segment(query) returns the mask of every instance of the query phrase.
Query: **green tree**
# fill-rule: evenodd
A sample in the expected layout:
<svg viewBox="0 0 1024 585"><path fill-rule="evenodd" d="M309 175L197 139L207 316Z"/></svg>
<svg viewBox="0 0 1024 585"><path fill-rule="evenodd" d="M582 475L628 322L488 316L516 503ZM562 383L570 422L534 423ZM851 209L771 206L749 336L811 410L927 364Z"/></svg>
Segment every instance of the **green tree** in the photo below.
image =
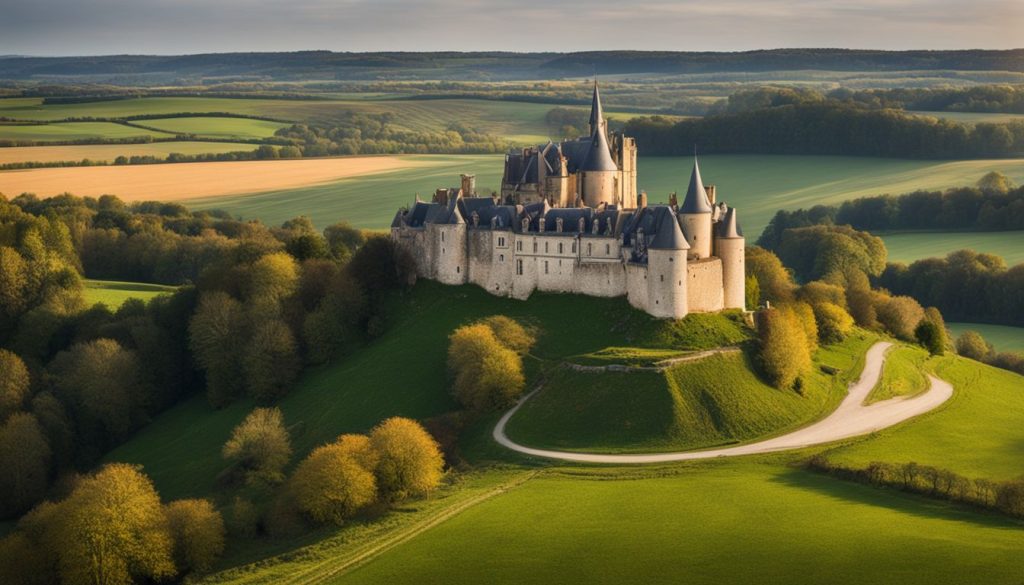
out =
<svg viewBox="0 0 1024 585"><path fill-rule="evenodd" d="M243 348L247 337L245 316L242 304L224 292L215 291L202 294L198 308L189 323L189 346L206 377L208 401L215 407L225 406L244 389L244 377L240 376Z"/></svg>
<svg viewBox="0 0 1024 585"><path fill-rule="evenodd" d="M804 328L794 312L776 308L757 312L757 331L759 343L758 361L769 382L776 387L784 389L792 388L799 378L811 370L811 358Z"/></svg>
<svg viewBox="0 0 1024 585"><path fill-rule="evenodd" d="M9 518L24 512L44 497L48 486L52 454L43 432L34 415L27 413L16 413L8 418L0 427L0 518Z"/></svg>
<svg viewBox="0 0 1024 585"><path fill-rule="evenodd" d="M167 578L176 574L172 556L172 539L159 497L150 480L136 467L124 464L108 464L93 476L83 479L60 507L52 549L57 551L61 581L66 585L125 585L142 580Z"/></svg>
<svg viewBox="0 0 1024 585"><path fill-rule="evenodd" d="M749 274L745 280L745 308L749 311L754 311L759 307L761 295L759 282L755 274Z"/></svg>
<svg viewBox="0 0 1024 585"><path fill-rule="evenodd" d="M262 481L277 483L283 479L282 471L290 459L292 452L289 435L283 423L283 417L279 408L256 408L241 423L234 428L231 437L224 446L222 452L224 458L230 461L240 469L250 483Z"/></svg>
<svg viewBox="0 0 1024 585"><path fill-rule="evenodd" d="M945 337L940 327L933 322L928 320L922 320L915 329L914 334L918 343L928 350L931 355L943 355L945 348Z"/></svg>
<svg viewBox="0 0 1024 585"><path fill-rule="evenodd" d="M301 361L299 357L297 344L289 326L282 319L257 317L248 330L249 337L246 343L242 360L248 394L261 403L267 404L285 395L301 371Z"/></svg>
<svg viewBox="0 0 1024 585"><path fill-rule="evenodd" d="M994 352L993 346L985 340L981 334L976 331L971 330L963 332L957 339L955 345L958 354L964 357L978 361L986 361Z"/></svg>
<svg viewBox="0 0 1024 585"><path fill-rule="evenodd" d="M340 259L349 259L366 241L366 237L361 229L353 227L347 221L342 221L325 228L324 232L324 236L327 240L329 249L334 257Z"/></svg>
<svg viewBox="0 0 1024 585"><path fill-rule="evenodd" d="M745 263L747 275L752 275L757 279L761 295L760 302L768 301L773 304L782 303L793 299L794 291L794 285L790 274L776 255L770 251L754 246L746 247L746 258Z"/></svg>
<svg viewBox="0 0 1024 585"><path fill-rule="evenodd" d="M829 344L836 343L846 338L852 330L854 321L848 312L840 306L829 302L822 302L813 306L818 328L819 339L822 343Z"/></svg>
<svg viewBox="0 0 1024 585"><path fill-rule="evenodd" d="M383 498L390 500L399 500L409 496L427 494L439 485L443 472L443 459L438 444L423 428L419 423L406 418L394 417L384 421L371 431L370 440L374 450L379 458L375 470L378 488Z"/></svg>
<svg viewBox="0 0 1024 585"><path fill-rule="evenodd" d="M15 354L0 347L0 423L8 416L21 408L27 399L30 385L30 378L28 370L22 360Z"/></svg>
<svg viewBox="0 0 1024 585"><path fill-rule="evenodd" d="M893 336L906 341L915 341L914 331L924 317L924 310L917 301L910 297L904 296L888 297L882 296L876 306L878 320Z"/></svg>
<svg viewBox="0 0 1024 585"><path fill-rule="evenodd" d="M208 571L224 551L226 530L222 517L210 501L203 499L176 500L165 506L164 511L173 543L173 557L179 573Z"/></svg>
<svg viewBox="0 0 1024 585"><path fill-rule="evenodd" d="M265 302L275 305L291 295L297 290L299 281L299 271L297 262L290 254L279 252L266 255L260 258L250 266L247 272L247 279L246 298L251 301Z"/></svg>

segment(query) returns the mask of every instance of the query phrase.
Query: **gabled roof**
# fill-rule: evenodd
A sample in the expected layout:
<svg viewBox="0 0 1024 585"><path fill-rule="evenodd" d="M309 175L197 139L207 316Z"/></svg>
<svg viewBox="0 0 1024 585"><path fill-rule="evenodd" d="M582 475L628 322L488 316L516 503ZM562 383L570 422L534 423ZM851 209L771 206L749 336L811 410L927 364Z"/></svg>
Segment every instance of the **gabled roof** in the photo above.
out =
<svg viewBox="0 0 1024 585"><path fill-rule="evenodd" d="M662 216L657 220L657 232L648 246L651 249L676 250L688 250L689 246L683 234L676 216L668 207L659 209L658 213Z"/></svg>
<svg viewBox="0 0 1024 585"><path fill-rule="evenodd" d="M711 213L712 211L700 174L699 167L696 158L695 159L688 189L683 203L679 210L680 213L694 214L697 213Z"/></svg>
<svg viewBox="0 0 1024 585"><path fill-rule="evenodd" d="M589 146L589 151L585 160L579 169L582 171L617 171L618 168L612 158L606 136L602 130L598 129L591 138Z"/></svg>
<svg viewBox="0 0 1024 585"><path fill-rule="evenodd" d="M718 225L718 232L717 237L725 239L744 238L744 236L737 219L737 213L735 208L730 207L726 213L725 218Z"/></svg>

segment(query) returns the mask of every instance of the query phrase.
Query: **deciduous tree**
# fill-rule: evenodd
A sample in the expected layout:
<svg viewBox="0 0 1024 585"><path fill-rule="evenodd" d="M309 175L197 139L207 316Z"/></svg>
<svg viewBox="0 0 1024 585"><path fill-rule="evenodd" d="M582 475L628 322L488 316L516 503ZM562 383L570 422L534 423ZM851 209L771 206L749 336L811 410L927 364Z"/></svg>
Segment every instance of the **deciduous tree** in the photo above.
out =
<svg viewBox="0 0 1024 585"><path fill-rule="evenodd" d="M173 543L173 557L179 573L194 572L206 572L223 553L225 546L225 526L221 515L209 500L201 499L176 500L166 505L164 510Z"/></svg>
<svg viewBox="0 0 1024 585"><path fill-rule="evenodd" d="M283 417L279 408L256 408L233 431L231 437L224 446L222 452L224 457L238 466L246 475L247 480L256 481L278 482L283 479L282 470L290 458L292 452L289 435L283 423Z"/></svg>
<svg viewBox="0 0 1024 585"><path fill-rule="evenodd" d="M378 488L385 499L396 500L410 496L424 494L436 488L441 480L443 468L443 458L437 443L417 422L406 418L394 417L384 421L374 428L370 435L371 443L379 458L375 470Z"/></svg>

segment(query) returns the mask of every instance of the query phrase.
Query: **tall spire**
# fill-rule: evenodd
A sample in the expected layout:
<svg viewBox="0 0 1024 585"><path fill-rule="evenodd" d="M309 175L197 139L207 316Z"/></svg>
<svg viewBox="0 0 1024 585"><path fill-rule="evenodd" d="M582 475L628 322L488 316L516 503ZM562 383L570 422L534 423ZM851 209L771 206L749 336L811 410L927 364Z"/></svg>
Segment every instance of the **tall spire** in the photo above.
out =
<svg viewBox="0 0 1024 585"><path fill-rule="evenodd" d="M592 100L592 107L589 122L591 135L593 136L599 128L604 132L604 123L603 111L601 103L598 84L596 76L595 76Z"/></svg>
<svg viewBox="0 0 1024 585"><path fill-rule="evenodd" d="M711 213L712 211L700 174L699 167L696 156L694 158L694 164L687 192L683 203L679 211L683 213L693 214L698 213Z"/></svg>

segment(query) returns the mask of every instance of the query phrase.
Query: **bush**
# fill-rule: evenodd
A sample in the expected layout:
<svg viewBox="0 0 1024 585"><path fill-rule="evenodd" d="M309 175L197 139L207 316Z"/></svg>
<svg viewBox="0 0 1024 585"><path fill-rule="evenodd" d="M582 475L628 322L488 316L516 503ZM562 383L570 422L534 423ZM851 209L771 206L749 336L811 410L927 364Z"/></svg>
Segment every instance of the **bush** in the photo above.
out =
<svg viewBox="0 0 1024 585"><path fill-rule="evenodd" d="M382 497L388 500L398 500L414 495L422 495L436 488L440 482L443 470L443 459L436 441L416 422L406 418L394 417L384 421L374 428L370 435L370 442L379 459L374 470L378 487Z"/></svg>
<svg viewBox="0 0 1024 585"><path fill-rule="evenodd" d="M759 347L758 361L762 370L771 384L776 387L785 389L792 388L799 378L811 369L811 357L805 330L796 314L790 310L776 309L761 310L757 316Z"/></svg>
<svg viewBox="0 0 1024 585"><path fill-rule="evenodd" d="M940 326L931 321L926 320L922 320L914 331L915 337L919 343L933 355L942 355L945 350L945 335Z"/></svg>
<svg viewBox="0 0 1024 585"><path fill-rule="evenodd" d="M822 343L829 344L840 342L848 336L853 329L854 321L850 314L840 306L829 302L823 302L813 306L815 316L818 326L819 338Z"/></svg>
<svg viewBox="0 0 1024 585"><path fill-rule="evenodd" d="M282 471L290 458L292 452L288 433L283 424L283 418L279 408L256 408L233 431L231 437L224 446L222 452L223 456L244 472L247 482L262 481L276 483L283 479Z"/></svg>
<svg viewBox="0 0 1024 585"><path fill-rule="evenodd" d="M889 333L898 338L907 341L915 341L914 331L924 317L924 310L918 302L910 297L904 296L888 297L882 296L876 306L877 318L879 322Z"/></svg>
<svg viewBox="0 0 1024 585"><path fill-rule="evenodd" d="M225 527L222 517L207 499L190 499L171 502L165 508L165 513L174 544L174 555L175 563L181 573L192 571L197 572L207 572L223 552L225 547Z"/></svg>
<svg viewBox="0 0 1024 585"><path fill-rule="evenodd" d="M955 346L958 354L964 357L978 361L986 361L994 352L993 346L985 340L981 334L975 331L966 331L957 338Z"/></svg>
<svg viewBox="0 0 1024 585"><path fill-rule="evenodd" d="M522 360L518 354L501 343L488 325L479 323L458 328L449 338L448 367L454 378L453 391L456 398L463 406L475 411L483 411L508 405L521 394L525 386L525 380L522 369Z"/></svg>

